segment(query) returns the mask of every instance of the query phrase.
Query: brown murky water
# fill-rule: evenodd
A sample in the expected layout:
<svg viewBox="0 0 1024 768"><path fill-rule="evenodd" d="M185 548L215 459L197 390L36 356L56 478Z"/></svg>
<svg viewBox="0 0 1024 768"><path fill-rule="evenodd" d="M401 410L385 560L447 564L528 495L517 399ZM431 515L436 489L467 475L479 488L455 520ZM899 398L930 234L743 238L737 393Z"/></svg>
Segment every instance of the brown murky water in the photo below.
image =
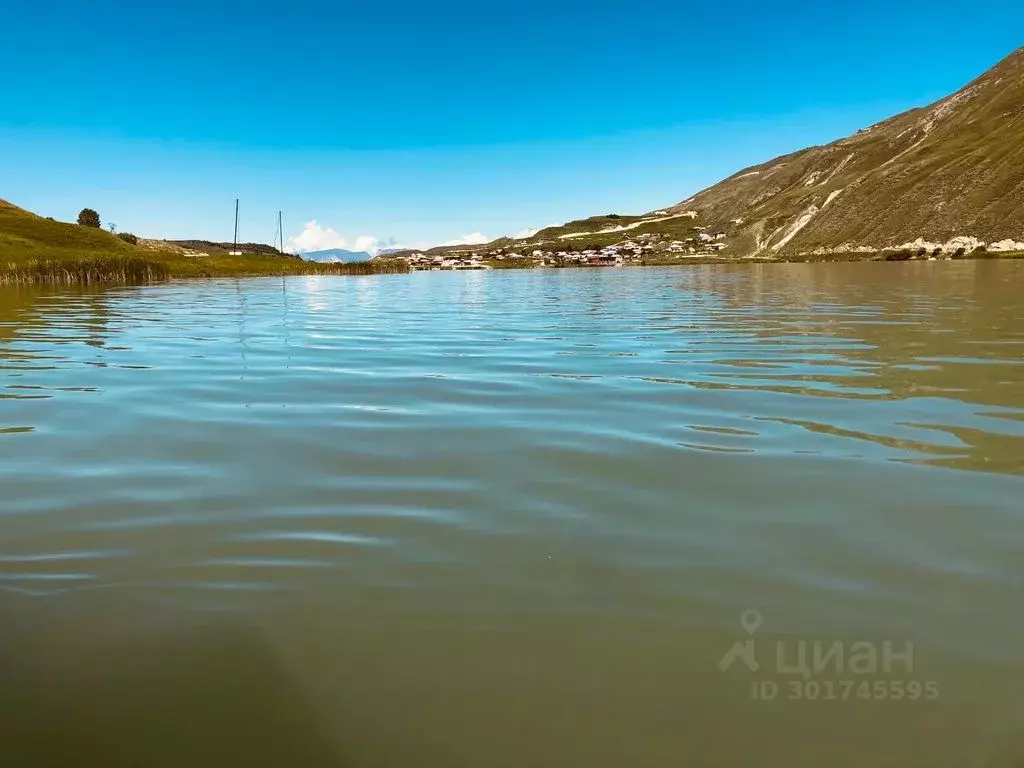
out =
<svg viewBox="0 0 1024 768"><path fill-rule="evenodd" d="M972 262L567 270L192 282L108 290L0 288L0 764L19 766L669 766L1014 766L1024 764L1024 558L1024 263Z"/></svg>

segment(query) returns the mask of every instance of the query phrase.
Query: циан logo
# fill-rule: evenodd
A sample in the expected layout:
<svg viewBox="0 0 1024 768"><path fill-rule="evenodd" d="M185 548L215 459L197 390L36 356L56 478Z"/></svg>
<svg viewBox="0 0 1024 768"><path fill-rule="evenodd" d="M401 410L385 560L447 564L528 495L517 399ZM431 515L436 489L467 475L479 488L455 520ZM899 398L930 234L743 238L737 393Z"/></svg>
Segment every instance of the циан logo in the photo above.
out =
<svg viewBox="0 0 1024 768"><path fill-rule="evenodd" d="M746 609L738 621L748 638L734 642L718 662L718 668L725 673L739 661L750 672L763 674L750 680L750 698L762 701L781 699L812 701L885 700L929 701L939 697L938 683L933 680L920 680L915 673L915 645L907 639L898 644L886 639L880 642L831 640L827 641L794 638L778 639L774 644L774 666L768 655L757 656L754 637L764 622L762 614L754 609Z"/></svg>
<svg viewBox="0 0 1024 768"><path fill-rule="evenodd" d="M760 667L756 659L753 636L763 623L763 617L757 610L749 609L741 613L740 620L741 626L751 638L744 641L737 641L733 645L720 660L718 665L720 670L725 671L729 669L738 658L744 662L750 671L757 672Z"/></svg>

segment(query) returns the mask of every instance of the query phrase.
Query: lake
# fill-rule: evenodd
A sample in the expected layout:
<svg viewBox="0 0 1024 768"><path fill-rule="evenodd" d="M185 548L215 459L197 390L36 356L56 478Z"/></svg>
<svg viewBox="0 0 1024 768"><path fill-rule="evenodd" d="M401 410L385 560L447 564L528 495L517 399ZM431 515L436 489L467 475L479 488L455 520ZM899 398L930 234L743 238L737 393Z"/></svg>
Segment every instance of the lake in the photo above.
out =
<svg viewBox="0 0 1024 768"><path fill-rule="evenodd" d="M0 287L0 708L5 756L11 765L467 766L1014 766L1024 764L1024 566L1024 262L976 261L422 273L403 275L195 281L110 289Z"/></svg>

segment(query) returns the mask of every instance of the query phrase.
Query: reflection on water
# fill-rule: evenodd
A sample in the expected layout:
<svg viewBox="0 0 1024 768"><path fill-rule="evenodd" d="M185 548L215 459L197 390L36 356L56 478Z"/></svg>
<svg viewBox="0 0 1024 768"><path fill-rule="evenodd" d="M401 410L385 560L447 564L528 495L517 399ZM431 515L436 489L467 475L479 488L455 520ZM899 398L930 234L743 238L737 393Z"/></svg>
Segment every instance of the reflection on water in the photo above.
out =
<svg viewBox="0 0 1024 768"><path fill-rule="evenodd" d="M17 764L50 765L659 766L670 765L1019 765L1024 759L1020 675L1024 460L1024 263L971 262L466 273L207 281L105 290L1 288L0 300L0 614L13 630L0 643L0 715L10 726L7 752ZM785 680L776 669L719 671L718 659L747 633L737 619L749 607L766 617L755 642L767 654L777 641L915 644L915 668L898 679L938 682L935 701L753 701L751 680Z"/></svg>

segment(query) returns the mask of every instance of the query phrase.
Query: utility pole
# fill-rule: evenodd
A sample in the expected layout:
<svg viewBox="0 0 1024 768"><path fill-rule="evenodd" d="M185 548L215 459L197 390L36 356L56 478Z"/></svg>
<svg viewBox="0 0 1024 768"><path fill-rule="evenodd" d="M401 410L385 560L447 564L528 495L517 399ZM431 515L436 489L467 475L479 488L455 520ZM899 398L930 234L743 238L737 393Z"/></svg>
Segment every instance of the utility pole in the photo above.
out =
<svg viewBox="0 0 1024 768"><path fill-rule="evenodd" d="M283 255L284 252L283 243L283 228L282 211L279 210L278 215L278 224L280 243L280 251Z"/></svg>

